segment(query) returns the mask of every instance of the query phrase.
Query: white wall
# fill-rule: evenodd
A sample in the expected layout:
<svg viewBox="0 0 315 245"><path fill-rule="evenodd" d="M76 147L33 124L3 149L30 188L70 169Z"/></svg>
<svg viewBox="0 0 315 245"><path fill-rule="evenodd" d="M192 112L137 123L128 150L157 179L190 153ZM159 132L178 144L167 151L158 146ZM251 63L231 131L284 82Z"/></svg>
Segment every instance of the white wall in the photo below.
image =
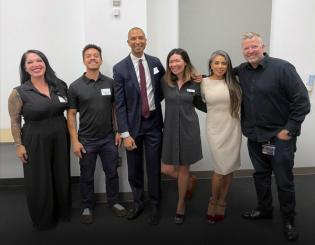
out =
<svg viewBox="0 0 315 245"><path fill-rule="evenodd" d="M47 55L52 67L62 79L68 82L73 80L81 67L80 50L85 42L84 39L84 30L82 27L85 21L81 17L84 12L82 0L70 0L66 1L60 0L51 1L33 0L24 1L18 0L1 0L1 72L0 77L1 81L0 85L1 101L0 99L1 115L0 128L10 128L9 117L7 110L7 98L13 87L19 85L19 64L22 54L29 49L38 49L42 51Z"/></svg>
<svg viewBox="0 0 315 245"><path fill-rule="evenodd" d="M88 43L95 43L103 48L104 62L101 71L107 75L112 76L112 66L130 52L127 43L127 31L133 26L138 26L146 30L146 0L122 1L120 18L114 18L112 14L112 0L57 0L53 1L33 0L24 1L14 0L1 0L1 71L0 77L1 109L1 115L0 128L9 128L9 116L7 112L7 98L13 87L19 84L18 66L22 53L31 48L42 50L47 56L58 76L69 84L84 72L81 53L84 46ZM0 144L0 178L16 178L23 177L21 165L15 155L15 147L10 144ZM96 192L104 192L104 175L98 163L96 175ZM120 170L122 191L130 191L127 181L126 163ZM73 176L79 175L79 166L76 158L72 157L71 171Z"/></svg>
<svg viewBox="0 0 315 245"><path fill-rule="evenodd" d="M272 56L281 58L289 61L294 65L304 82L306 82L309 74L315 74L315 61L314 57L315 53L315 34L312 30L315 22L315 1L311 0L273 0L272 13L271 39L270 42L270 53ZM311 106L312 106L310 114L306 118L302 126L302 133L298 140L295 166L300 167L315 166L314 157L315 140L314 135L315 116L313 108L315 97L313 90L310 94Z"/></svg>
<svg viewBox="0 0 315 245"><path fill-rule="evenodd" d="M94 43L102 47L103 53L103 64L100 71L111 77L113 65L123 58L128 55L130 49L127 44L127 31L134 26L139 26L147 32L148 44L146 52L160 57L163 63L169 50L177 45L177 13L176 0L170 2L174 8L164 8L169 1L163 0L159 1L149 0L121 0L120 17L113 17L112 0L70 0L66 1L60 0L51 1L35 0L22 1L16 0L1 0L1 26L0 40L1 46L0 72L1 114L0 128L9 128L9 117L7 111L7 98L13 87L19 84L18 66L22 53L31 48L42 50L47 56L52 66L60 77L69 84L84 72L84 67L82 63L81 50L86 43ZM0 144L0 178L16 178L23 177L22 167L15 155L15 147L11 144ZM121 150L121 155L123 159L123 166L119 170L121 191L130 191L127 176L125 153ZM105 192L104 176L99 163L96 170L96 192ZM79 166L76 158L72 156L71 172L73 176L79 175ZM167 26L167 20L160 19L161 11L170 16L169 20L175 25ZM154 31L156 20L164 24ZM162 56L158 55L161 50Z"/></svg>
<svg viewBox="0 0 315 245"><path fill-rule="evenodd" d="M17 85L19 80L18 67L22 53L28 49L35 48L44 51L57 74L69 84L84 72L82 63L81 50L86 43L94 43L100 45L103 50L103 65L101 69L104 74L111 76L113 65L129 53L129 48L126 42L127 38L127 31L134 26L138 26L146 30L148 41L147 52L159 57L164 65L168 53L171 49L178 46L178 0L121 0L121 16L117 18L112 17L112 0L57 0L53 1L33 0L24 1L18 0L0 0L0 28L0 106L1 114L0 128L9 128L9 117L7 111L7 101L8 95L12 88ZM309 30L311 23L315 23L314 4L312 0L274 0L272 16L271 55L280 57L289 60L295 65L302 76L304 72L314 72L314 53L315 34ZM302 135L299 139L296 163L296 167L314 166L313 153L314 139L311 132L315 121L312 111L303 125ZM16 158L14 146L9 144L0 144L0 178L14 178L23 177L22 168ZM205 137L202 137L203 145L204 159L193 166L193 170L211 170L211 157ZM129 191L125 155L122 150L123 167L119 168L121 191ZM104 176L98 164L96 179L96 192L104 192ZM242 153L242 169L252 168L246 148L246 141L244 139ZM77 160L73 157L71 166L72 176L80 175ZM200 122L203 133L204 131L205 115L200 114ZM311 100L314 101L314 95L311 93Z"/></svg>
<svg viewBox="0 0 315 245"><path fill-rule="evenodd" d="M112 66L129 54L130 50L127 41L127 34L129 29L134 26L141 27L145 32L147 28L146 17L146 1L144 0L121 1L120 13L120 17L114 17L112 14L113 10L112 5L112 1L108 0L104 1L96 0L85 0L85 11L84 15L85 21L84 26L86 43L94 43L101 46L103 55L103 64L101 71L108 76L112 76ZM123 166L119 168L120 184L121 191L130 191L127 175L126 157L125 153L122 149L120 152L123 162ZM95 176L95 188L97 192L105 192L105 178L99 161L98 163Z"/></svg>
<svg viewBox="0 0 315 245"><path fill-rule="evenodd" d="M165 66L167 56L170 50L178 47L178 32L179 28L178 11L178 0L147 0L147 34L149 43L146 51L155 55L159 57L163 65Z"/></svg>
<svg viewBox="0 0 315 245"><path fill-rule="evenodd" d="M16 0L1 0L1 8L0 51L1 55L0 60L0 111L1 113L0 128L10 128L10 122L7 110L7 99L13 87L19 85L19 64L22 54L29 49L38 49L44 52L47 56L53 68L59 77L68 83L76 78L83 68L80 51L85 43L84 31L83 27L84 21L83 15L84 11L83 0L70 0L66 1L60 0L51 1L33 0L24 1ZM0 178L17 178L23 176L21 165L15 155L15 146L8 144L1 144L0 167ZM77 164L72 164L71 169L74 174L78 175L78 168Z"/></svg>

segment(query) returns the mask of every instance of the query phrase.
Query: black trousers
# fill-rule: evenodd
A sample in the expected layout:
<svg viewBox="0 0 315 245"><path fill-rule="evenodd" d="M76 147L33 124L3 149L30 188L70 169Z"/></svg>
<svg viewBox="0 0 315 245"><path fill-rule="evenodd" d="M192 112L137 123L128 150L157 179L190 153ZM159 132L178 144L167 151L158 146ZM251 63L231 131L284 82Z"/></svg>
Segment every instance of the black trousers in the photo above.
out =
<svg viewBox="0 0 315 245"><path fill-rule="evenodd" d="M28 206L31 218L34 226L40 229L47 228L52 225L60 218L64 220L70 219L71 205L70 176L70 159L69 155L70 151L69 136L66 125L65 117L56 117L34 122L26 122L23 128L22 133L23 144L25 145L28 156L28 162L23 165L25 186Z"/></svg>
<svg viewBox="0 0 315 245"><path fill-rule="evenodd" d="M135 140L137 148L131 151L127 151L128 179L133 195L134 207L142 208L144 205L144 158L146 163L147 178L148 192L151 206L159 206L161 197L161 144L162 133L161 128L161 120L157 112L152 112L148 119L142 118L140 131Z"/></svg>
<svg viewBox="0 0 315 245"><path fill-rule="evenodd" d="M296 149L296 137L294 137L288 141L280 140L276 137L271 139L270 144L272 144L276 147L274 156L267 155L262 153L262 147L263 143L256 142L249 139L247 143L250 157L255 170L253 175L258 201L258 209L262 211L272 211L273 207L272 203L271 180L272 173L274 173L278 192L278 198L280 205L280 209L284 218L289 218L295 216L295 204L296 206L293 171L294 161L294 157Z"/></svg>
<svg viewBox="0 0 315 245"><path fill-rule="evenodd" d="M80 141L83 145L86 151L86 152L79 161L80 165L80 189L82 201L82 208L88 208L93 209L95 201L94 198L94 175L96 164L97 156L99 155L106 178L105 180L106 190L106 195L109 207L118 202L119 190L119 179L117 170L118 164L118 149L115 143L115 137L113 133L111 133L104 138L98 139L92 139L80 138Z"/></svg>

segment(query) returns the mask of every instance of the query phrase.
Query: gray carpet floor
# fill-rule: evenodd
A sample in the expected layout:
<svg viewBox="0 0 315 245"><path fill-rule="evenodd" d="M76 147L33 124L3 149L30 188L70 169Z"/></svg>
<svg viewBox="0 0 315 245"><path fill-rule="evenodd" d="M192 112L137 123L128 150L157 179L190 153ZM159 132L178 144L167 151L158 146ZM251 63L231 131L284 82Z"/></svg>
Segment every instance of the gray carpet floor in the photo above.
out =
<svg viewBox="0 0 315 245"><path fill-rule="evenodd" d="M226 219L222 222L210 226L206 221L206 214L207 204L210 193L210 179L204 179L198 180L197 189L192 200L187 202L185 223L181 225L174 224L173 219L175 213L177 198L177 186L175 181L162 181L162 188L163 198L161 208L161 218L159 226L151 226L147 224L149 208L144 211L138 219L132 221L116 217L106 204L98 203L95 209L95 222L90 225L83 225L79 222L80 208L80 201L78 184L72 184L73 197L72 218L70 222L61 222L54 228L43 231L38 231L33 228L28 213L23 186L0 186L0 245L7 245L54 245L73 244L78 245L103 244L149 244L171 245L180 244L202 245L207 244L229 245L240 244L244 245L291 244L285 240L282 231L282 223L277 196L276 188L274 186L274 218L270 220L250 221L242 219L241 214L245 209L256 207L256 197L252 178L234 178L228 198L228 204L226 212ZM296 222L301 238L294 244L309 245L315 244L315 175L295 176L297 204L297 213ZM123 204L128 207L130 203Z"/></svg>

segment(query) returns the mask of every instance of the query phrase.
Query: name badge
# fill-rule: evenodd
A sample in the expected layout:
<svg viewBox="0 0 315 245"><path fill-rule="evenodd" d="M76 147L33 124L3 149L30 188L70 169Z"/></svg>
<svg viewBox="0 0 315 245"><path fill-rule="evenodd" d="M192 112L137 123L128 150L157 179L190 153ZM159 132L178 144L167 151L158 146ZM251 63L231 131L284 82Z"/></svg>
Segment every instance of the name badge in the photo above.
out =
<svg viewBox="0 0 315 245"><path fill-rule="evenodd" d="M153 71L154 76L155 74L159 73L159 71L157 67L155 67L154 66Z"/></svg>
<svg viewBox="0 0 315 245"><path fill-rule="evenodd" d="M275 151L276 149L275 145L269 144L270 143L262 145L262 153L268 155L274 156L275 155Z"/></svg>
<svg viewBox="0 0 315 245"><path fill-rule="evenodd" d="M59 102L64 103L68 102L66 100L66 99L60 96L58 96Z"/></svg>
<svg viewBox="0 0 315 245"><path fill-rule="evenodd" d="M193 89L187 89L186 91L190 93L195 93L195 90Z"/></svg>
<svg viewBox="0 0 315 245"><path fill-rule="evenodd" d="M104 96L111 95L111 90L108 88L104 89L101 89L101 94Z"/></svg>

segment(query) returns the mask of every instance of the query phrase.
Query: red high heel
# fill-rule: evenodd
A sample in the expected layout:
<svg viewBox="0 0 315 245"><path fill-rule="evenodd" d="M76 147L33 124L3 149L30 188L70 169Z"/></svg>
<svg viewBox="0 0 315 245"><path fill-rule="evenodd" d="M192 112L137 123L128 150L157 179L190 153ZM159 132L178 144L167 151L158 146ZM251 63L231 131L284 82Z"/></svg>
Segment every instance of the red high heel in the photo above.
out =
<svg viewBox="0 0 315 245"><path fill-rule="evenodd" d="M207 220L209 224L214 224L216 221L216 216L212 215L208 215L207 213Z"/></svg>
<svg viewBox="0 0 315 245"><path fill-rule="evenodd" d="M226 203L220 204L218 202L217 207L219 207L219 208L221 212L221 214L215 214L214 218L215 220L215 222L219 222L224 220L225 218L225 213Z"/></svg>
<svg viewBox="0 0 315 245"><path fill-rule="evenodd" d="M209 224L214 224L216 221L216 215L210 214L207 213L207 220ZM211 208L213 211L214 214L215 212L215 208L216 206L213 202L211 197L208 206L210 203Z"/></svg>

